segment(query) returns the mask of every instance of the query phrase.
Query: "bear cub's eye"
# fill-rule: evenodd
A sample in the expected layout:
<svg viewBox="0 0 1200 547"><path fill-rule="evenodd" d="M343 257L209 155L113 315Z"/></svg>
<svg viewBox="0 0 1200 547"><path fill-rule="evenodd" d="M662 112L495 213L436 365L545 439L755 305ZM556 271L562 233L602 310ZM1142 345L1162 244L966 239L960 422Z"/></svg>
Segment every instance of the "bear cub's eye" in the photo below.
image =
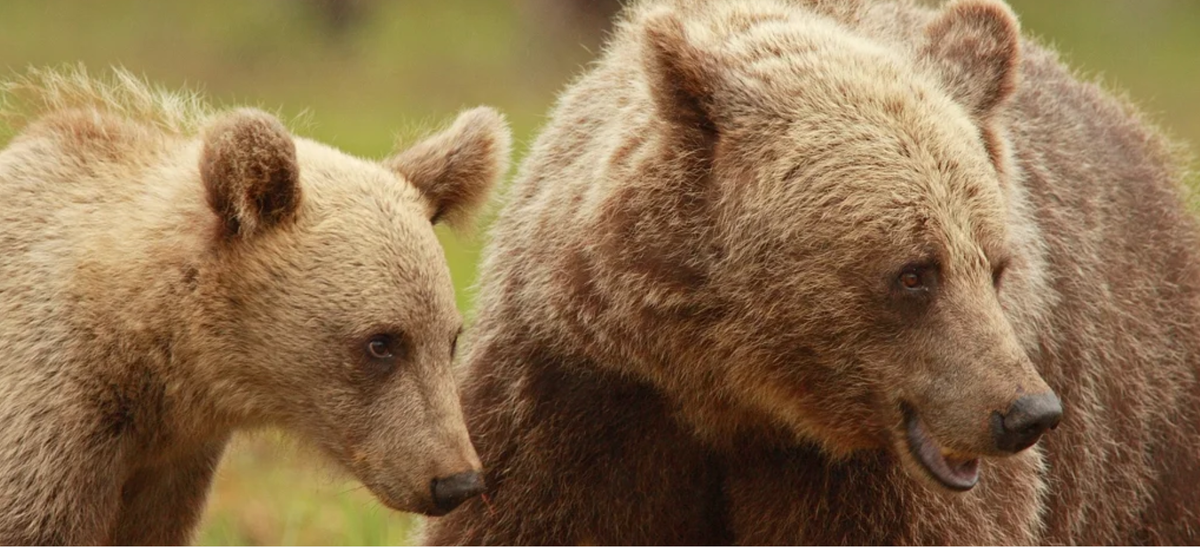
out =
<svg viewBox="0 0 1200 547"><path fill-rule="evenodd" d="M408 349L404 336L399 334L383 332L373 335L364 343L363 348L365 355L373 361L388 362L406 358Z"/></svg>
<svg viewBox="0 0 1200 547"><path fill-rule="evenodd" d="M394 341L390 335L379 334L381 335L376 335L369 339L366 345L367 352L370 357L382 360L395 358L395 351L392 346Z"/></svg>
<svg viewBox="0 0 1200 547"><path fill-rule="evenodd" d="M363 356L359 361L359 366L368 373L370 378L379 379L390 375L401 361L408 357L408 344L403 334L383 332L373 335L361 343L360 350Z"/></svg>

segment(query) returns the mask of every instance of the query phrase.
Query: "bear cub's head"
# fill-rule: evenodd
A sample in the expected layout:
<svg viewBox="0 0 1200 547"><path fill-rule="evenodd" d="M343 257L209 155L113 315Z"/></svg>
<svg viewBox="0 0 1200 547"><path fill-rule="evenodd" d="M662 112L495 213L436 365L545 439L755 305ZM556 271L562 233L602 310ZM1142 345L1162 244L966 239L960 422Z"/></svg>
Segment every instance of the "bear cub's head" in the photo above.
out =
<svg viewBox="0 0 1200 547"><path fill-rule="evenodd" d="M435 222L465 222L505 170L511 138L502 117L491 109L479 108L462 113L453 125L382 162L363 161L309 140L293 137L277 119L257 110L238 110L218 117L204 129L199 171L209 208L209 249L192 281L205 307L195 330L205 352L206 370L221 414L244 425L276 425L300 433L356 475L385 505L402 510L440 515L483 490L480 463L465 428L451 365L462 324L444 254L433 229Z"/></svg>
<svg viewBox="0 0 1200 547"><path fill-rule="evenodd" d="M644 373L693 407L724 401L728 408L751 409L838 458L860 450L889 450L918 478L954 490L969 490L979 481L981 457L1005 457L1027 449L1060 420L1062 407L1027 355L1030 343L1011 322L1041 304L1029 289L1038 275L1032 254L1012 225L1014 190L1007 178L1012 169L1002 129L1017 84L1020 40L1016 20L1005 5L982 1L954 2L934 18L916 44L887 44L864 37L836 22L784 3L720 4L707 16L650 8L628 26L641 33L639 48L654 112L655 153L637 161L658 162L608 202L600 233L621 239L601 243L631 259L616 266L597 263L597 271L621 267L623 278L650 285L627 298L650 310L630 317L659 317L645 328L662 329L662 316L678 319L647 355L677 355L687 367L645 367ZM651 259L670 264L630 277L627 271ZM730 414L699 411L695 420L717 422Z"/></svg>

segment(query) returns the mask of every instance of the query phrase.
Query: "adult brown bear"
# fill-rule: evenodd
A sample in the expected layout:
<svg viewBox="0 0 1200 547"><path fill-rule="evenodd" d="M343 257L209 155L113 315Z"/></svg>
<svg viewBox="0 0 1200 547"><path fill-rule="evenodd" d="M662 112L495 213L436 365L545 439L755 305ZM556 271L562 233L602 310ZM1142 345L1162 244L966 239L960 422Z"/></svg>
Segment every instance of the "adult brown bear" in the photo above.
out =
<svg viewBox="0 0 1200 547"><path fill-rule="evenodd" d="M1200 540L1200 383L1200 240L1184 205L1181 170L1169 143L1124 102L1070 74L1049 50L1021 38L1014 15L1000 2L965 0L934 10L906 2L648 0L629 7L598 64L566 91L523 167L487 251L464 398L469 427L489 475L490 505L478 500L433 525L427 540L440 543L1194 543Z"/></svg>

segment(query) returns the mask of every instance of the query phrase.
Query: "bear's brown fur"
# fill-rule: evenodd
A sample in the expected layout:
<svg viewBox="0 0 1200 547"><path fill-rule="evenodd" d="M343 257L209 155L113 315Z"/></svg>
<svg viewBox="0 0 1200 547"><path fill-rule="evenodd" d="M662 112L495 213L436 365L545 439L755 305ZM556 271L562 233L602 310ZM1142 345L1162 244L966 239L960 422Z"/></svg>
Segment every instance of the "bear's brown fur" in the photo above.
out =
<svg viewBox="0 0 1200 547"><path fill-rule="evenodd" d="M1171 146L1127 104L1069 74L1051 51L1021 38L1014 15L1000 2L965 0L934 10L903 1L649 0L630 6L597 66L566 90L524 165L486 251L479 314L467 360L464 408L491 485L490 500L476 500L432 526L428 540L440 543L1196 543L1200 532L1200 239L1184 205L1180 167ZM991 435L1017 413L1010 406L1025 395L1049 402L1051 387L1066 409L1060 426L1033 449L1005 448ZM965 473L978 464L978 484L956 493L934 480L937 460Z"/></svg>
<svg viewBox="0 0 1200 547"><path fill-rule="evenodd" d="M93 80L81 71L41 71L8 86L22 117L11 117L19 133L0 154L0 484L0 544L186 543L199 516L216 465L232 430L267 425L280 426L312 441L364 482L382 502L397 509L438 513L430 481L480 467L467 436L449 363L461 322L445 260L430 217L465 218L505 169L509 133L500 115L485 107L463 113L452 127L381 164L355 158L292 134L272 116L256 110L214 111L193 98L154 90L122 71L110 83Z"/></svg>

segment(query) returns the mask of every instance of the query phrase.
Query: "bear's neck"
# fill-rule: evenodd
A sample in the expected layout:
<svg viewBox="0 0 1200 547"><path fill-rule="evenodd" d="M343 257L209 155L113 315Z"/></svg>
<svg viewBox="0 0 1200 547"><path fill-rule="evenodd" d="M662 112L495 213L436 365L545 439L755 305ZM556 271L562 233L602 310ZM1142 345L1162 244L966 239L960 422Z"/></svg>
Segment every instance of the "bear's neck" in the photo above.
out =
<svg viewBox="0 0 1200 547"><path fill-rule="evenodd" d="M80 259L78 271L82 288L76 313L87 318L95 333L95 351L104 355L98 362L101 389L124 391L113 395L137 403L122 417L129 422L121 428L126 434L137 436L137 445L150 448L141 452L165 455L225 438L230 428L200 373L203 363L212 359L203 341L203 263L214 218L198 189L189 189L145 203L102 241L96 241Z"/></svg>

